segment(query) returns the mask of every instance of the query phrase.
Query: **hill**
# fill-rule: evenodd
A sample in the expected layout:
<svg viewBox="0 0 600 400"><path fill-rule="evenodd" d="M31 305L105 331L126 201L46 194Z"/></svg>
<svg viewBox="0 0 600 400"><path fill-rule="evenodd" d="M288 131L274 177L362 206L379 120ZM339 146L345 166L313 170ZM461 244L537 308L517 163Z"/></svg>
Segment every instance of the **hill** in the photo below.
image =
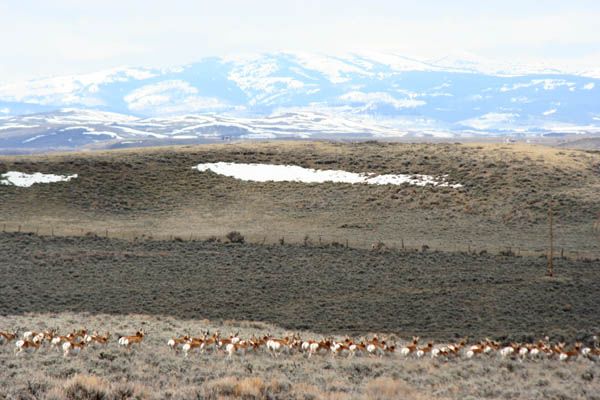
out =
<svg viewBox="0 0 600 400"><path fill-rule="evenodd" d="M380 240L390 246L419 248L423 245L444 250L512 250L540 254L547 250L548 210L551 202L556 226L556 246L572 256L597 254L600 245L594 224L600 211L596 197L600 186L600 157L597 153L526 145L357 143L297 142L275 142L158 148L44 156L0 157L0 171L39 172L79 176L68 182L34 185L28 188L0 186L0 214L7 230L21 229L46 234L84 234L89 231L104 235L131 238L142 235L166 238L173 236L204 238L237 230L253 241L276 243L283 237L285 241L302 243L307 235L313 242L322 239L365 248ZM198 163L222 162L291 164L309 168L341 170L355 172L422 174L438 177L446 175L449 181L460 184L461 188L402 185L371 185L330 183L310 184L295 182L247 182L209 172L200 172L191 168Z"/></svg>

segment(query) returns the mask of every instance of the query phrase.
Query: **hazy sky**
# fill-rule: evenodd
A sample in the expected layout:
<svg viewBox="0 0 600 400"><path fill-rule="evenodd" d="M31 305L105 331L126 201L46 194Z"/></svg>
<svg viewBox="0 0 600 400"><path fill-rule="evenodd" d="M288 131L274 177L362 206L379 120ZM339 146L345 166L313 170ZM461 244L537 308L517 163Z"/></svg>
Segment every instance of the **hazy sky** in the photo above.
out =
<svg viewBox="0 0 600 400"><path fill-rule="evenodd" d="M413 56L432 57L466 52L497 59L541 60L549 62L571 60L576 63L600 65L600 0L505 0L499 1L443 0L367 0L295 1L273 0L236 1L230 0L204 1L171 0L167 1L89 0L0 0L0 82L33 77L88 72L121 65L144 66L166 66L192 62L206 56L284 50L296 50L329 54L350 51L374 50L393 51Z"/></svg>

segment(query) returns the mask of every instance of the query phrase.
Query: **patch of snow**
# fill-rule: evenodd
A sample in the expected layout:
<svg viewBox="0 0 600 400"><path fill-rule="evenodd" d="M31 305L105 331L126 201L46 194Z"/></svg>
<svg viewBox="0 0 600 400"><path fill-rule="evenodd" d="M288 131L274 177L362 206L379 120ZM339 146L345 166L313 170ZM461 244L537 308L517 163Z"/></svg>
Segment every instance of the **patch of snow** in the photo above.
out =
<svg viewBox="0 0 600 400"><path fill-rule="evenodd" d="M158 72L150 69L122 67L86 74L45 78L28 81L0 84L0 98L6 101L20 101L38 104L57 104L66 105L78 103L85 103L89 105L102 103L97 99L93 97L101 85L119 82L127 82L131 80L143 80L158 76Z"/></svg>
<svg viewBox="0 0 600 400"><path fill-rule="evenodd" d="M586 84L583 87L584 90L590 90L594 89L595 85L595 83L591 82Z"/></svg>
<svg viewBox="0 0 600 400"><path fill-rule="evenodd" d="M79 130L81 130L91 131L93 129L83 126L77 126L75 127L66 127L59 130L62 131Z"/></svg>
<svg viewBox="0 0 600 400"><path fill-rule="evenodd" d="M9 171L0 175L0 177L5 179L0 179L0 185L8 185L22 187L30 187L34 184L39 183L44 183L67 182L79 176L77 174L71 175L59 175L38 173L30 174L14 171Z"/></svg>
<svg viewBox="0 0 600 400"><path fill-rule="evenodd" d="M514 91L519 89L532 87L537 86L541 86L545 90L554 90L557 88L565 86L572 89L574 88L576 84L572 82L569 82L563 79L535 79L528 82L522 83L517 83L509 86L505 85L500 88L500 92L505 92Z"/></svg>
<svg viewBox="0 0 600 400"><path fill-rule="evenodd" d="M199 138L197 136L189 135L175 135L177 136L172 136L173 139L195 139Z"/></svg>
<svg viewBox="0 0 600 400"><path fill-rule="evenodd" d="M342 75L352 73L364 76L370 76L374 75L363 67L351 64L345 60L332 57L300 52L290 53L304 68L318 72L324 75L332 83L336 84L346 82L350 79Z"/></svg>
<svg viewBox="0 0 600 400"><path fill-rule="evenodd" d="M82 124L105 123L129 123L140 119L134 116L111 112L100 111L87 109L67 108L63 108L51 118L47 119L47 122L58 124Z"/></svg>
<svg viewBox="0 0 600 400"><path fill-rule="evenodd" d="M169 80L147 85L134 90L124 97L129 109L138 112L153 113L159 115L175 114L185 112L193 112L223 109L228 106L216 98L198 96L199 91L188 82L181 80Z"/></svg>
<svg viewBox="0 0 600 400"><path fill-rule="evenodd" d="M19 129L34 128L39 126L37 125L26 125L15 123L7 123L0 126L0 130Z"/></svg>
<svg viewBox="0 0 600 400"><path fill-rule="evenodd" d="M490 129L491 128L508 123L513 122L515 118L519 117L519 114L511 113L488 113L476 118L474 118L461 121L460 124L474 128L480 130Z"/></svg>
<svg viewBox="0 0 600 400"><path fill-rule="evenodd" d="M345 94L339 97L343 101L351 103L363 103L367 105L382 104L387 104L392 106L397 109L408 108L414 108L425 105L426 101L411 99L413 98L405 99L397 99L393 97L388 93L382 92L376 92L366 93L358 91L354 91Z"/></svg>
<svg viewBox="0 0 600 400"><path fill-rule="evenodd" d="M21 142L23 143L23 144L31 142L46 136L47 135L38 135L27 139Z"/></svg>
<svg viewBox="0 0 600 400"><path fill-rule="evenodd" d="M82 134L87 135L105 135L115 139L121 139L121 137L115 133L114 132L106 131L87 131L82 133Z"/></svg>
<svg viewBox="0 0 600 400"><path fill-rule="evenodd" d="M437 179L432 176L419 174L415 175L402 174L392 175L380 175L372 173L355 173L338 170L318 170L289 165L254 164L218 162L201 164L192 168L202 172L208 171L246 181L261 182L291 182L314 183L334 182L339 183L384 185L398 185L407 184L419 186L434 186L459 188L463 185L447 183L445 176Z"/></svg>
<svg viewBox="0 0 600 400"><path fill-rule="evenodd" d="M252 140L267 139L276 139L277 137L275 134L271 133L257 133L253 134L249 134L241 135L240 138Z"/></svg>
<svg viewBox="0 0 600 400"><path fill-rule="evenodd" d="M129 144L142 143L142 141L123 141L119 143L123 144Z"/></svg>

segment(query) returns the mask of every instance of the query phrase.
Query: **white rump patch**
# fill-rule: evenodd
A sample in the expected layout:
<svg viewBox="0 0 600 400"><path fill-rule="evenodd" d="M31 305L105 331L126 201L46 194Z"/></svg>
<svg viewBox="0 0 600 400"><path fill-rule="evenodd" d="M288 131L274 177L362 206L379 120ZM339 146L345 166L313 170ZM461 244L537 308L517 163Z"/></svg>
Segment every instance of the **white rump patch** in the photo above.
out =
<svg viewBox="0 0 600 400"><path fill-rule="evenodd" d="M429 185L443 187L461 188L462 184L451 184L446 181L446 176L436 178L429 175L420 175L396 174L380 175L373 173L356 173L337 170L318 170L289 165L257 164L250 164L220 162L200 164L192 168L202 171L208 171L246 181L263 182L273 181L278 182L291 182L314 183L332 182L341 183L387 185L385 184L396 185L407 184L421 186Z"/></svg>
<svg viewBox="0 0 600 400"><path fill-rule="evenodd" d="M37 183L44 183L67 182L72 179L77 178L77 174L65 176L63 175L45 174L39 173L30 174L14 171L10 171L0 175L0 185L8 185L22 187L29 187Z"/></svg>

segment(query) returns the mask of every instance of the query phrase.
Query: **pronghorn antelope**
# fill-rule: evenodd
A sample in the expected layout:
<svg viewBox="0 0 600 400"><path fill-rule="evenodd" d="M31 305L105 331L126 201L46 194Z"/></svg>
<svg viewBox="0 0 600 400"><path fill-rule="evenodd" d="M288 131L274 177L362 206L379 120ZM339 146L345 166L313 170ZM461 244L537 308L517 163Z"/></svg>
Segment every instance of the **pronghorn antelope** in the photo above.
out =
<svg viewBox="0 0 600 400"><path fill-rule="evenodd" d="M16 342L16 355L18 355L23 352L30 353L34 352L40 348L41 344L41 343L26 339L21 339Z"/></svg>
<svg viewBox="0 0 600 400"><path fill-rule="evenodd" d="M210 336L207 331L203 336L196 338L188 336L175 337L167 342L168 346L176 351L182 350L186 357L193 351L204 352L208 349L225 353L230 360L235 356L244 356L261 348L271 356L276 358L283 354L293 355L298 350L310 358L315 354L329 354L333 357L364 355L390 356L395 353L396 347L376 335L370 338L361 337L355 340L349 337L337 340L332 337L315 340L302 340L298 334L293 334L280 338L269 335L259 338L253 336L247 340L239 337L237 333L226 338L221 338L218 332ZM536 342L521 343L511 342L502 346L497 342L487 338L468 346L466 338L454 343L435 345L431 342L419 347L419 337L414 337L399 351L402 355L423 358L428 354L433 358L442 357L446 360L461 357L468 359L475 357L495 354L501 357L509 357L520 361L542 359L569 361L580 358L593 362L600 362L600 349L597 338L586 347L579 342L567 347L565 343L551 342L548 336ZM34 352L48 343L59 351L62 349L64 357L77 356L84 348L93 344L108 344L111 334L101 336L95 331L90 335L85 328L71 332L64 336L56 334L56 330L46 330L42 332L27 331L24 335L30 339L19 339L16 333L0 332L0 344L15 342L15 353ZM130 348L135 344L141 344L144 339L144 332L140 330L134 336L119 336L118 345Z"/></svg>
<svg viewBox="0 0 600 400"><path fill-rule="evenodd" d="M205 340L204 339L196 338L192 338L182 345L182 350L184 354L185 357L187 357L191 351L202 351L205 344Z"/></svg>
<svg viewBox="0 0 600 400"><path fill-rule="evenodd" d="M266 347L270 354L274 357L278 357L279 354L284 353L289 353L290 349L291 342L288 336L283 339L268 338L266 341Z"/></svg>
<svg viewBox="0 0 600 400"><path fill-rule="evenodd" d="M63 356L66 357L71 356L75 356L79 354L86 344L86 342L84 341L77 342L75 341L67 341L62 345L63 351Z"/></svg>
<svg viewBox="0 0 600 400"><path fill-rule="evenodd" d="M334 342L331 347L332 354L334 357L339 355L340 356L347 356L351 354L351 350L350 349L351 341L350 344L343 342Z"/></svg>
<svg viewBox="0 0 600 400"><path fill-rule="evenodd" d="M170 349L175 351L176 352L177 352L181 349L184 344L190 340L190 338L187 334L178 338L172 338L168 340L167 345Z"/></svg>
<svg viewBox="0 0 600 400"><path fill-rule="evenodd" d="M218 350L219 333L217 332L211 336L207 337L210 332L206 332L203 337L199 338L189 338L181 347L183 352L186 357L189 352L193 350L198 351L202 353L209 351L214 351Z"/></svg>
<svg viewBox="0 0 600 400"><path fill-rule="evenodd" d="M50 330L47 330L43 332L28 331L24 332L23 336L23 340L30 341L37 343L43 343L45 339L46 340L51 340L54 334L54 330L48 331Z"/></svg>
<svg viewBox="0 0 600 400"><path fill-rule="evenodd" d="M477 355L482 354L483 354L485 350L485 345L481 343L476 345L472 345L466 353L465 356L468 358L472 358Z"/></svg>
<svg viewBox="0 0 600 400"><path fill-rule="evenodd" d="M562 342L560 346L559 360L562 361L566 361L575 359L580 355L581 343L577 342L574 346L572 350L568 351L564 351L564 345Z"/></svg>
<svg viewBox="0 0 600 400"><path fill-rule="evenodd" d="M422 358L424 355L429 353L432 352L433 348L433 344L432 342L428 342L427 345L422 347L417 350L416 355L417 358Z"/></svg>
<svg viewBox="0 0 600 400"><path fill-rule="evenodd" d="M0 331L0 345L3 345L8 343L13 340L15 340L17 336L17 332L16 331L12 333L5 331L7 332Z"/></svg>
<svg viewBox="0 0 600 400"><path fill-rule="evenodd" d="M142 342L144 338L144 334L143 330L139 330L141 331L136 332L136 334L131 336L119 336L118 340L118 344L121 346L125 347L130 350L132 345L136 344L140 345Z"/></svg>
<svg viewBox="0 0 600 400"><path fill-rule="evenodd" d="M507 357L512 357L519 346L515 343L511 343L511 344L500 349L500 356L504 358Z"/></svg>
<svg viewBox="0 0 600 400"><path fill-rule="evenodd" d="M228 354L228 358L232 358L233 355L237 355L244 356L247 352L255 350L258 348L258 343L251 340L241 340L235 343L231 343L227 344L225 349Z"/></svg>
<svg viewBox="0 0 600 400"><path fill-rule="evenodd" d="M375 336L371 340L366 343L366 350L368 354L373 355L378 355L382 356L387 347L386 341L385 340L379 341L379 337Z"/></svg>
<svg viewBox="0 0 600 400"><path fill-rule="evenodd" d="M52 338L50 342L53 349L54 347L57 351L63 342L64 343L75 339L75 337L73 333L71 333L65 336L63 336L59 335Z"/></svg>
<svg viewBox="0 0 600 400"><path fill-rule="evenodd" d="M363 354L367 352L366 345L362 341L358 343L354 343L350 344L349 348L350 352L350 356L362 355Z"/></svg>
<svg viewBox="0 0 600 400"><path fill-rule="evenodd" d="M80 338L84 340L88 335L88 333L87 328L82 328L81 330L75 331L72 332L72 336L75 338Z"/></svg>
<svg viewBox="0 0 600 400"><path fill-rule="evenodd" d="M400 350L400 354L404 356L408 356L412 353L416 352L418 344L420 337L416 336L417 337L413 336L412 341L413 342L405 346Z"/></svg>
<svg viewBox="0 0 600 400"><path fill-rule="evenodd" d="M93 332L92 335L88 335L87 332L83 338L84 342L89 345L93 344L106 345L108 342L110 338L110 333L106 332L104 336L101 335L97 332Z"/></svg>
<svg viewBox="0 0 600 400"><path fill-rule="evenodd" d="M239 332L236 332L235 335L230 335L229 338L219 339L218 339L216 344L218 349L222 349L228 345L230 344L234 344L239 343L240 339L238 336Z"/></svg>
<svg viewBox="0 0 600 400"><path fill-rule="evenodd" d="M317 354L322 352L326 352L330 351L331 345L332 344L330 340L324 340L318 341L310 340L302 343L301 348L308 353L309 359L313 354Z"/></svg>

